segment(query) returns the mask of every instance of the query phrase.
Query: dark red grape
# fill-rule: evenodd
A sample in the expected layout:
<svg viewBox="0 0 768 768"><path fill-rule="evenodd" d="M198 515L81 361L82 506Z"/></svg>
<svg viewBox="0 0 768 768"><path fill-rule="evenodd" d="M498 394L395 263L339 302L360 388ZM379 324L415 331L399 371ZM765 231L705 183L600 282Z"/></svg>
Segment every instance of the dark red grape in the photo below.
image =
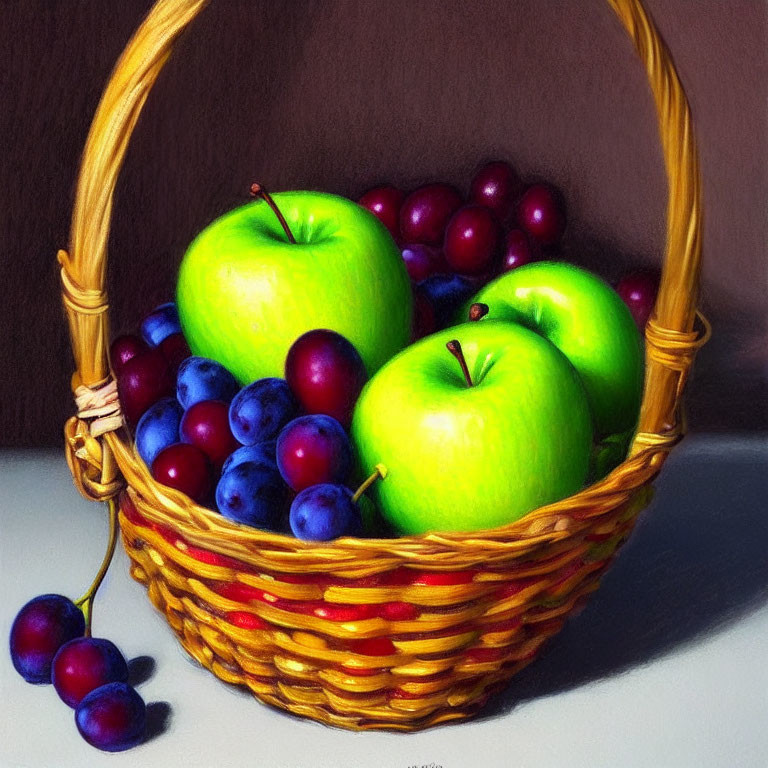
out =
<svg viewBox="0 0 768 768"><path fill-rule="evenodd" d="M164 357L168 362L170 375L174 378L176 377L179 367L183 361L191 356L191 351L182 333L176 333L168 336L160 343L159 348Z"/></svg>
<svg viewBox="0 0 768 768"><path fill-rule="evenodd" d="M540 252L538 245L521 229L513 229L508 231L506 236L501 271L504 272L529 263L539 258Z"/></svg>
<svg viewBox="0 0 768 768"><path fill-rule="evenodd" d="M425 336L429 335L437 330L437 319L435 311L431 303L423 291L419 286L415 286L414 291L414 309L412 335L412 340L415 341Z"/></svg>
<svg viewBox="0 0 768 768"><path fill-rule="evenodd" d="M175 395L173 378L170 374L167 361L159 349L155 348L133 357L125 363L117 379L119 398L125 419L131 427L135 427L141 417L147 409L160 399Z"/></svg>
<svg viewBox="0 0 768 768"><path fill-rule="evenodd" d="M52 673L52 683L59 696L68 706L75 708L86 695L98 687L114 682L126 682L128 678L128 668L124 657L113 643L106 639L87 637L80 637L70 641L61 647L53 660Z"/></svg>
<svg viewBox="0 0 768 768"><path fill-rule="evenodd" d="M447 224L443 249L446 260L451 269L460 274L480 274L489 267L496 253L499 236L499 227L494 215L488 208L477 205L468 205L457 210Z"/></svg>
<svg viewBox="0 0 768 768"><path fill-rule="evenodd" d="M90 745L107 752L119 752L133 747L144 741L146 730L146 706L140 695L130 686L123 682L113 682L97 688L86 695L77 706L75 713L75 720L79 732Z"/></svg>
<svg viewBox="0 0 768 768"><path fill-rule="evenodd" d="M211 469L207 456L196 446L185 443L177 443L166 448L158 454L152 466L152 475L159 483L176 489L184 493L196 502L201 503L205 500L211 488Z"/></svg>
<svg viewBox="0 0 768 768"><path fill-rule="evenodd" d="M359 204L369 210L385 225L396 242L400 241L399 218L401 205L405 197L404 192L391 185L383 185L374 188L365 193L359 200Z"/></svg>
<svg viewBox="0 0 768 768"><path fill-rule="evenodd" d="M17 671L28 683L51 683L51 670L53 659L61 647L70 640L82 636L85 630L85 622L83 614L69 598L56 594L46 594L34 598L24 605L15 618L10 633L10 652L13 665Z"/></svg>
<svg viewBox="0 0 768 768"><path fill-rule="evenodd" d="M429 246L421 244L404 245L401 251L411 282L417 283L438 271L443 264L443 259L439 249Z"/></svg>
<svg viewBox="0 0 768 768"><path fill-rule="evenodd" d="M110 360L113 372L117 376L122 370L125 364L131 359L147 351L149 346L139 337L135 335L124 335L115 338L110 347Z"/></svg>
<svg viewBox="0 0 768 768"><path fill-rule="evenodd" d="M352 449L347 435L339 422L335 419L326 415L316 414L297 418L284 427L278 439L276 451L277 465L284 480L292 490L297 492L312 485L323 483L345 483L351 469L352 459Z"/></svg>
<svg viewBox="0 0 768 768"><path fill-rule="evenodd" d="M517 221L519 226L533 238L544 246L556 245L561 238L566 225L566 208L564 198L556 188L548 184L540 183L529 186L520 199L517 206Z"/></svg>
<svg viewBox="0 0 768 768"><path fill-rule="evenodd" d="M400 212L400 231L404 242L438 246L442 243L447 222L462 203L462 199L458 191L452 186L442 183L436 183L423 186L410 193L403 202Z"/></svg>
<svg viewBox="0 0 768 768"><path fill-rule="evenodd" d="M347 428L351 422L352 412L361 390L367 379L367 375L363 361L355 347L343 336L330 330L318 329L304 334L295 341L287 355L285 369L286 380L303 409L310 414L325 414L334 418Z"/></svg>
<svg viewBox="0 0 768 768"><path fill-rule="evenodd" d="M206 400L195 403L186 410L180 422L179 433L182 441L196 446L204 452L216 469L220 469L227 457L237 449L240 445L233 435L229 424L229 404L219 400Z"/></svg>
<svg viewBox="0 0 768 768"><path fill-rule="evenodd" d="M628 306L639 329L643 331L655 304L659 288L660 276L658 272L650 270L639 270L623 276L616 287L617 292Z"/></svg>
<svg viewBox="0 0 768 768"><path fill-rule="evenodd" d="M469 199L471 203L485 206L493 212L499 221L503 223L507 221L514 211L514 205L522 190L522 185L519 177L515 171L508 163L501 161L497 161L486 164L478 171L471 183Z"/></svg>

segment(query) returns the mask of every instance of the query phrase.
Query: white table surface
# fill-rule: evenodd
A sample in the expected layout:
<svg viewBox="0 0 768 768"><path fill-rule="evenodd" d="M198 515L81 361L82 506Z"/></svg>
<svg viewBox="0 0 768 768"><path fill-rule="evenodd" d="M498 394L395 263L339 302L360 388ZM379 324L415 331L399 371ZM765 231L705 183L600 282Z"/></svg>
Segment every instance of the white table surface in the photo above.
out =
<svg viewBox="0 0 768 768"><path fill-rule="evenodd" d="M259 766L269 768L481 768L526 766L683 768L688 767L766 768L768 764L768 442L765 437L689 436L665 466L654 501L586 610L555 638L540 659L516 678L480 719L416 734L350 733L288 716L221 682L188 659L140 586L128 576L127 558L120 547L96 603L93 634L114 640L130 660L144 656L144 680L137 687L152 709L155 735L137 749L111 756L90 748L77 734L71 710L59 701L51 686L29 686L12 670L6 642L13 616L25 601L38 594L56 591L76 599L88 585L100 561L108 529L103 507L83 501L72 485L62 453L50 451L0 451L0 636L0 767L93 768L104 766L219 768Z"/></svg>

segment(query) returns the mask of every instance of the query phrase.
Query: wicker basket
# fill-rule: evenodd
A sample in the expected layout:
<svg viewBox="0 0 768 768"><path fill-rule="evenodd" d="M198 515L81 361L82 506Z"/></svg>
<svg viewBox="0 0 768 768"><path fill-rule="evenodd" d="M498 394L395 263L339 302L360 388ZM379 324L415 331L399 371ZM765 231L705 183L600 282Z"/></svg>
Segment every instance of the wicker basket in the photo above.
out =
<svg viewBox="0 0 768 768"><path fill-rule="evenodd" d="M222 680L247 686L261 700L299 715L346 728L414 730L469 716L531 659L593 590L650 497L650 484L682 434L681 395L697 349L706 339L709 329L696 313L701 223L698 163L688 104L668 52L639 0L608 0L631 37L646 68L656 104L669 186L666 255L658 301L646 333L646 381L639 428L628 459L601 482L504 527L467 534L447 533L378 540L346 538L327 543L308 542L231 523L213 511L197 506L181 493L156 484L136 454L122 420L108 364L108 330L105 285L106 249L113 192L128 142L149 91L181 31L206 6L206 0L159 0L126 48L113 73L93 121L83 157L72 224L70 252L59 252L64 299L77 369L72 381L79 414L66 422L67 456L77 486L88 499L119 501L123 543L132 561L132 576L147 586L150 599L165 616L187 651Z"/></svg>

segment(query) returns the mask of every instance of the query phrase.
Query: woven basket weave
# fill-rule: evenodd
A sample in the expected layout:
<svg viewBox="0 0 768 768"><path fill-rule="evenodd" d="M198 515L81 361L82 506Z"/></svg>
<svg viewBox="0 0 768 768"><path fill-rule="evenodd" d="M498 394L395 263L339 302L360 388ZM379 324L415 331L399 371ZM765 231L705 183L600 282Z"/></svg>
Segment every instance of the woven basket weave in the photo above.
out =
<svg viewBox="0 0 768 768"><path fill-rule="evenodd" d="M207 0L158 0L119 60L97 110L85 148L74 209L69 253L59 251L64 303L69 322L76 367L73 384L79 414L66 422L67 458L77 486L87 498L119 503L122 540L132 562L132 576L147 586L150 600L163 612L187 652L225 681L247 686L261 700L299 715L346 728L414 730L470 716L517 671L523 668L593 590L651 496L650 484L682 435L681 395L697 349L708 337L708 326L696 313L701 239L700 179L689 108L670 56L639 0L608 0L635 44L647 72L655 100L669 186L666 252L658 301L646 331L646 380L639 427L628 458L605 479L569 498L536 510L513 524L487 531L448 533L375 540L346 538L326 543L307 542L235 524L154 481L135 452L122 420L107 355L109 337L105 285L106 251L114 186L129 140L147 96L178 35L206 5Z"/></svg>

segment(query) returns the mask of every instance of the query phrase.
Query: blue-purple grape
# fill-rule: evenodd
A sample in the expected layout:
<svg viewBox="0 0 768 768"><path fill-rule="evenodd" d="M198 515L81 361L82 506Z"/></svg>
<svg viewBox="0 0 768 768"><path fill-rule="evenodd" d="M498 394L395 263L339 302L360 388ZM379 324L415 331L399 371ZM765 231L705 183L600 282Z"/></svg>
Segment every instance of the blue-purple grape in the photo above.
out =
<svg viewBox="0 0 768 768"><path fill-rule="evenodd" d="M144 740L146 732L146 706L140 695L130 686L124 682L113 682L92 690L78 704L75 711L75 721L79 732L90 745L107 752L119 752L136 746Z"/></svg>
<svg viewBox="0 0 768 768"><path fill-rule="evenodd" d="M82 636L85 630L85 622L83 614L69 598L56 594L46 594L34 598L23 606L14 620L10 634L10 652L13 666L27 682L38 684L51 682L51 668L54 657L63 645L74 638Z"/></svg>

